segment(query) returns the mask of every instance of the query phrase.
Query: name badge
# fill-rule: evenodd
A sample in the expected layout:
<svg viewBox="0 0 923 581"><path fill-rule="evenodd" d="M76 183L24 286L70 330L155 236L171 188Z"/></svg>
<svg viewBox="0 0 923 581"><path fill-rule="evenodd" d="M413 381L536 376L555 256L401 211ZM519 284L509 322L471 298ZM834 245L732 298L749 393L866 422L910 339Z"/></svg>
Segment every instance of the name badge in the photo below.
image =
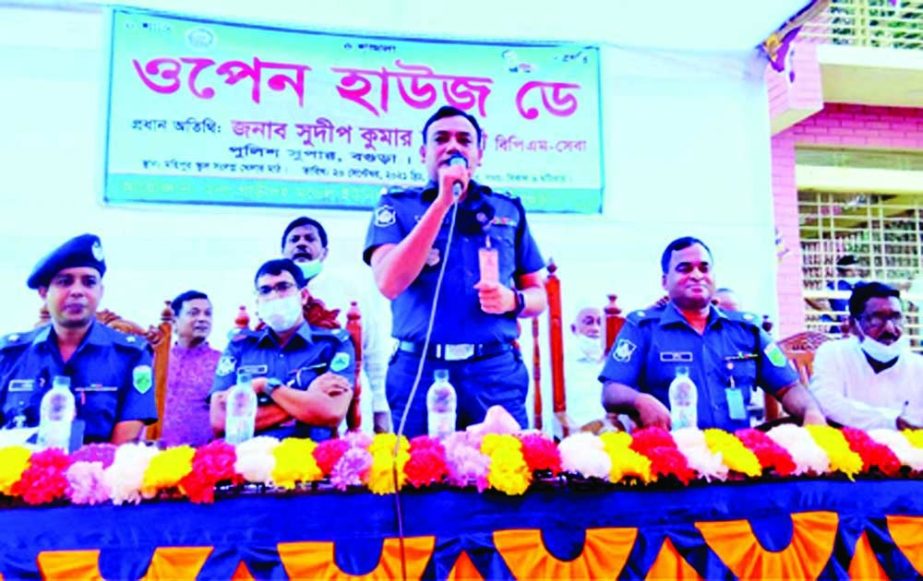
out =
<svg viewBox="0 0 923 581"><path fill-rule="evenodd" d="M670 363L689 363L693 362L693 356L692 352L660 352L659 356L661 362Z"/></svg>
<svg viewBox="0 0 923 581"><path fill-rule="evenodd" d="M263 364L261 365L242 365L238 368L238 372L242 371L250 373L253 376L260 376L268 374L268 365Z"/></svg>
<svg viewBox="0 0 923 581"><path fill-rule="evenodd" d="M30 392L34 390L35 381L30 379L26 380L20 380L10 380L8 387L8 391L12 393L15 392Z"/></svg>
<svg viewBox="0 0 923 581"><path fill-rule="evenodd" d="M104 386L100 384L93 384L83 387L74 387L73 390L78 393L83 392L113 392L118 391L118 386Z"/></svg>
<svg viewBox="0 0 923 581"><path fill-rule="evenodd" d="M725 391L730 417L733 420L745 420L747 416L746 408L744 403L742 390L735 387L727 387Z"/></svg>

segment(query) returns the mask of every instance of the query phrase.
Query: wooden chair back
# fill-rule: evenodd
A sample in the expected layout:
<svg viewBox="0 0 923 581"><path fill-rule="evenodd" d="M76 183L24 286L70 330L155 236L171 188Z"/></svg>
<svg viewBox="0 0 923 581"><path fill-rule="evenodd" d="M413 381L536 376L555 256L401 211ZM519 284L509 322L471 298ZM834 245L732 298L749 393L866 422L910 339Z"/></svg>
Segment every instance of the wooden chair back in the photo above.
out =
<svg viewBox="0 0 923 581"><path fill-rule="evenodd" d="M166 300L160 316L160 322L155 326L149 326L146 330L138 324L123 318L107 309L96 312L96 320L109 327L127 334L143 337L151 346L153 353L153 362L152 366L156 407L158 419L154 424L147 426L144 432L145 439L155 441L160 438L162 431L162 420L164 415L167 386L167 378L174 316L170 301ZM38 327L50 323L50 315L45 306L40 309Z"/></svg>
<svg viewBox="0 0 923 581"><path fill-rule="evenodd" d="M812 331L805 331L790 336L779 341L778 346L797 371L802 384L808 386L812 377L814 356L817 348L830 339L825 334ZM781 406L776 398L766 394L765 401L765 421L772 421L782 416Z"/></svg>

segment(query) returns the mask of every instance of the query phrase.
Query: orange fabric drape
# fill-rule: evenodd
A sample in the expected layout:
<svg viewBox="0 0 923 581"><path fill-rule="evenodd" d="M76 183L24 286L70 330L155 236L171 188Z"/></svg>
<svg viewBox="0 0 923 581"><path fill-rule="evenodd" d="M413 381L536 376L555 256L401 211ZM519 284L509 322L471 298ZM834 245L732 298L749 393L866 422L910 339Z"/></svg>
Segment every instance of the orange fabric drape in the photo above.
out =
<svg viewBox="0 0 923 581"><path fill-rule="evenodd" d="M466 552L462 551L456 561L452 569L447 576L447 581L482 581L483 577L478 571Z"/></svg>
<svg viewBox="0 0 923 581"><path fill-rule="evenodd" d="M647 581L664 580L695 580L697 581L702 579L696 570L688 563L676 549L669 537L666 537L654 562L648 571L645 578Z"/></svg>
<svg viewBox="0 0 923 581"><path fill-rule="evenodd" d="M205 562L213 550L213 547L161 547L156 549L153 555L147 572L142 581L185 579L192 579L197 577Z"/></svg>
<svg viewBox="0 0 923 581"><path fill-rule="evenodd" d="M880 580L885 581L889 578L882 568L875 555L867 536L864 531L856 544L850 565L848 570L848 574L851 579L872 580Z"/></svg>
<svg viewBox="0 0 923 581"><path fill-rule="evenodd" d="M709 546L737 577L749 579L816 579L832 555L838 524L838 516L835 512L817 512L792 513L792 541L784 550L776 552L766 550L754 535L749 521L743 520L695 523Z"/></svg>
<svg viewBox="0 0 923 581"><path fill-rule="evenodd" d="M494 544L516 579L614 579L621 572L634 545L637 535L637 528L600 528L587 529L583 551L579 556L570 561L561 561L549 553L543 542L541 529L520 529L497 531L493 532Z"/></svg>
<svg viewBox="0 0 923 581"><path fill-rule="evenodd" d="M231 581L254 581L254 577L245 563L242 560L238 565L231 577Z"/></svg>
<svg viewBox="0 0 923 581"><path fill-rule="evenodd" d="M335 563L334 542L312 542L278 543L278 551L284 567L290 578L311 579L353 579L357 580L398 579L402 577L399 539L389 538L383 541L381 557L376 568L367 574L355 576L345 574ZM404 543L407 560L407 579L420 579L435 547L435 536L405 538Z"/></svg>
<svg viewBox="0 0 923 581"><path fill-rule="evenodd" d="M887 516L887 525L891 536L897 546L912 565L918 574L923 575L923 517L897 516Z"/></svg>
<svg viewBox="0 0 923 581"><path fill-rule="evenodd" d="M100 550L77 550L75 551L43 551L39 553L37 559L39 569L44 579L80 579L86 581L104 581L98 567Z"/></svg>

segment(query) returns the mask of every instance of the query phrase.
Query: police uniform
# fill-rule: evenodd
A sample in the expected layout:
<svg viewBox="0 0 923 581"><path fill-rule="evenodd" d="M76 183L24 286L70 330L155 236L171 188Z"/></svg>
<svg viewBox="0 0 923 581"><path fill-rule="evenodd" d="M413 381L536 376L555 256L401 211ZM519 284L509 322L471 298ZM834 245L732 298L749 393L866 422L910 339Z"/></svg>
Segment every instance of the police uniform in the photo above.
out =
<svg viewBox="0 0 923 581"><path fill-rule="evenodd" d="M513 343L519 334L516 316L511 313L499 315L485 313L481 309L475 284L479 282L479 249L485 246L487 237L498 253L500 283L515 289L515 277L541 270L546 265L529 230L524 209L519 199L471 181L466 197L459 203L457 219L422 380L409 414L404 433L411 437L426 432L425 392L436 369L447 369L458 396L458 428L482 421L488 407L502 404L524 427L528 423L525 406L528 383L528 374ZM452 209L446 215L426 263L417 278L392 302L392 336L400 342L389 365L386 388L395 428L404 410L421 355L439 272L446 257ZM437 195L437 187L432 183L426 187L390 191L382 196L373 214L366 241L364 259L369 265L373 251L382 244L397 244L411 232Z"/></svg>
<svg viewBox="0 0 923 581"><path fill-rule="evenodd" d="M93 320L82 342L67 362L62 361L53 325L47 325L29 332L9 334L0 340L0 403L2 407L2 425L6 427L35 426L39 421L41 397L51 389L54 376L66 376L70 378L76 406L76 428L83 427L85 442L109 442L116 423L135 420L150 424L157 419L154 395L150 348L143 339L119 332ZM99 238L88 233L70 240L40 261L27 281L29 288L47 287L54 276L63 269L82 266L94 267L103 276L106 270Z"/></svg>
<svg viewBox="0 0 923 581"><path fill-rule="evenodd" d="M297 389L306 390L314 379L329 371L345 377L352 386L355 378L355 353L350 337L346 331L313 328L303 321L285 347L280 346L275 335L268 327L257 331L242 330L232 337L217 366L214 384L209 395L229 389L236 383L237 371L249 371L253 377L264 377ZM335 430L327 427L311 426L294 420L262 431L257 434L279 437L306 437L319 441L328 439L335 434ZM269 399L262 397L260 403L270 403Z"/></svg>
<svg viewBox="0 0 923 581"><path fill-rule="evenodd" d="M798 381L798 377L780 349L760 327L758 318L751 314L725 311L712 306L708 316L705 331L700 336L671 302L665 306L631 313L620 333L599 377L603 383L610 381L621 383L652 395L669 408L668 388L680 367L687 367L698 392L698 428L719 428L731 431L750 426L744 407L752 387L758 386L774 395L781 389Z"/></svg>

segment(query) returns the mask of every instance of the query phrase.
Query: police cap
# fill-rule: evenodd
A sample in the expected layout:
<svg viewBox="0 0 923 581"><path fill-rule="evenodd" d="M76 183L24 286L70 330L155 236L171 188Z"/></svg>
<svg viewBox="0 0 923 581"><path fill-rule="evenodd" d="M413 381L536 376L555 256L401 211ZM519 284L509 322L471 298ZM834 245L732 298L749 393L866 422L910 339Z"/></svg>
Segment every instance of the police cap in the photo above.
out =
<svg viewBox="0 0 923 581"><path fill-rule="evenodd" d="M83 234L69 240L40 260L27 280L28 288L35 289L49 285L52 278L59 272L64 269L76 267L90 267L99 271L100 276L105 275L106 267L101 243L98 236L91 234Z"/></svg>

